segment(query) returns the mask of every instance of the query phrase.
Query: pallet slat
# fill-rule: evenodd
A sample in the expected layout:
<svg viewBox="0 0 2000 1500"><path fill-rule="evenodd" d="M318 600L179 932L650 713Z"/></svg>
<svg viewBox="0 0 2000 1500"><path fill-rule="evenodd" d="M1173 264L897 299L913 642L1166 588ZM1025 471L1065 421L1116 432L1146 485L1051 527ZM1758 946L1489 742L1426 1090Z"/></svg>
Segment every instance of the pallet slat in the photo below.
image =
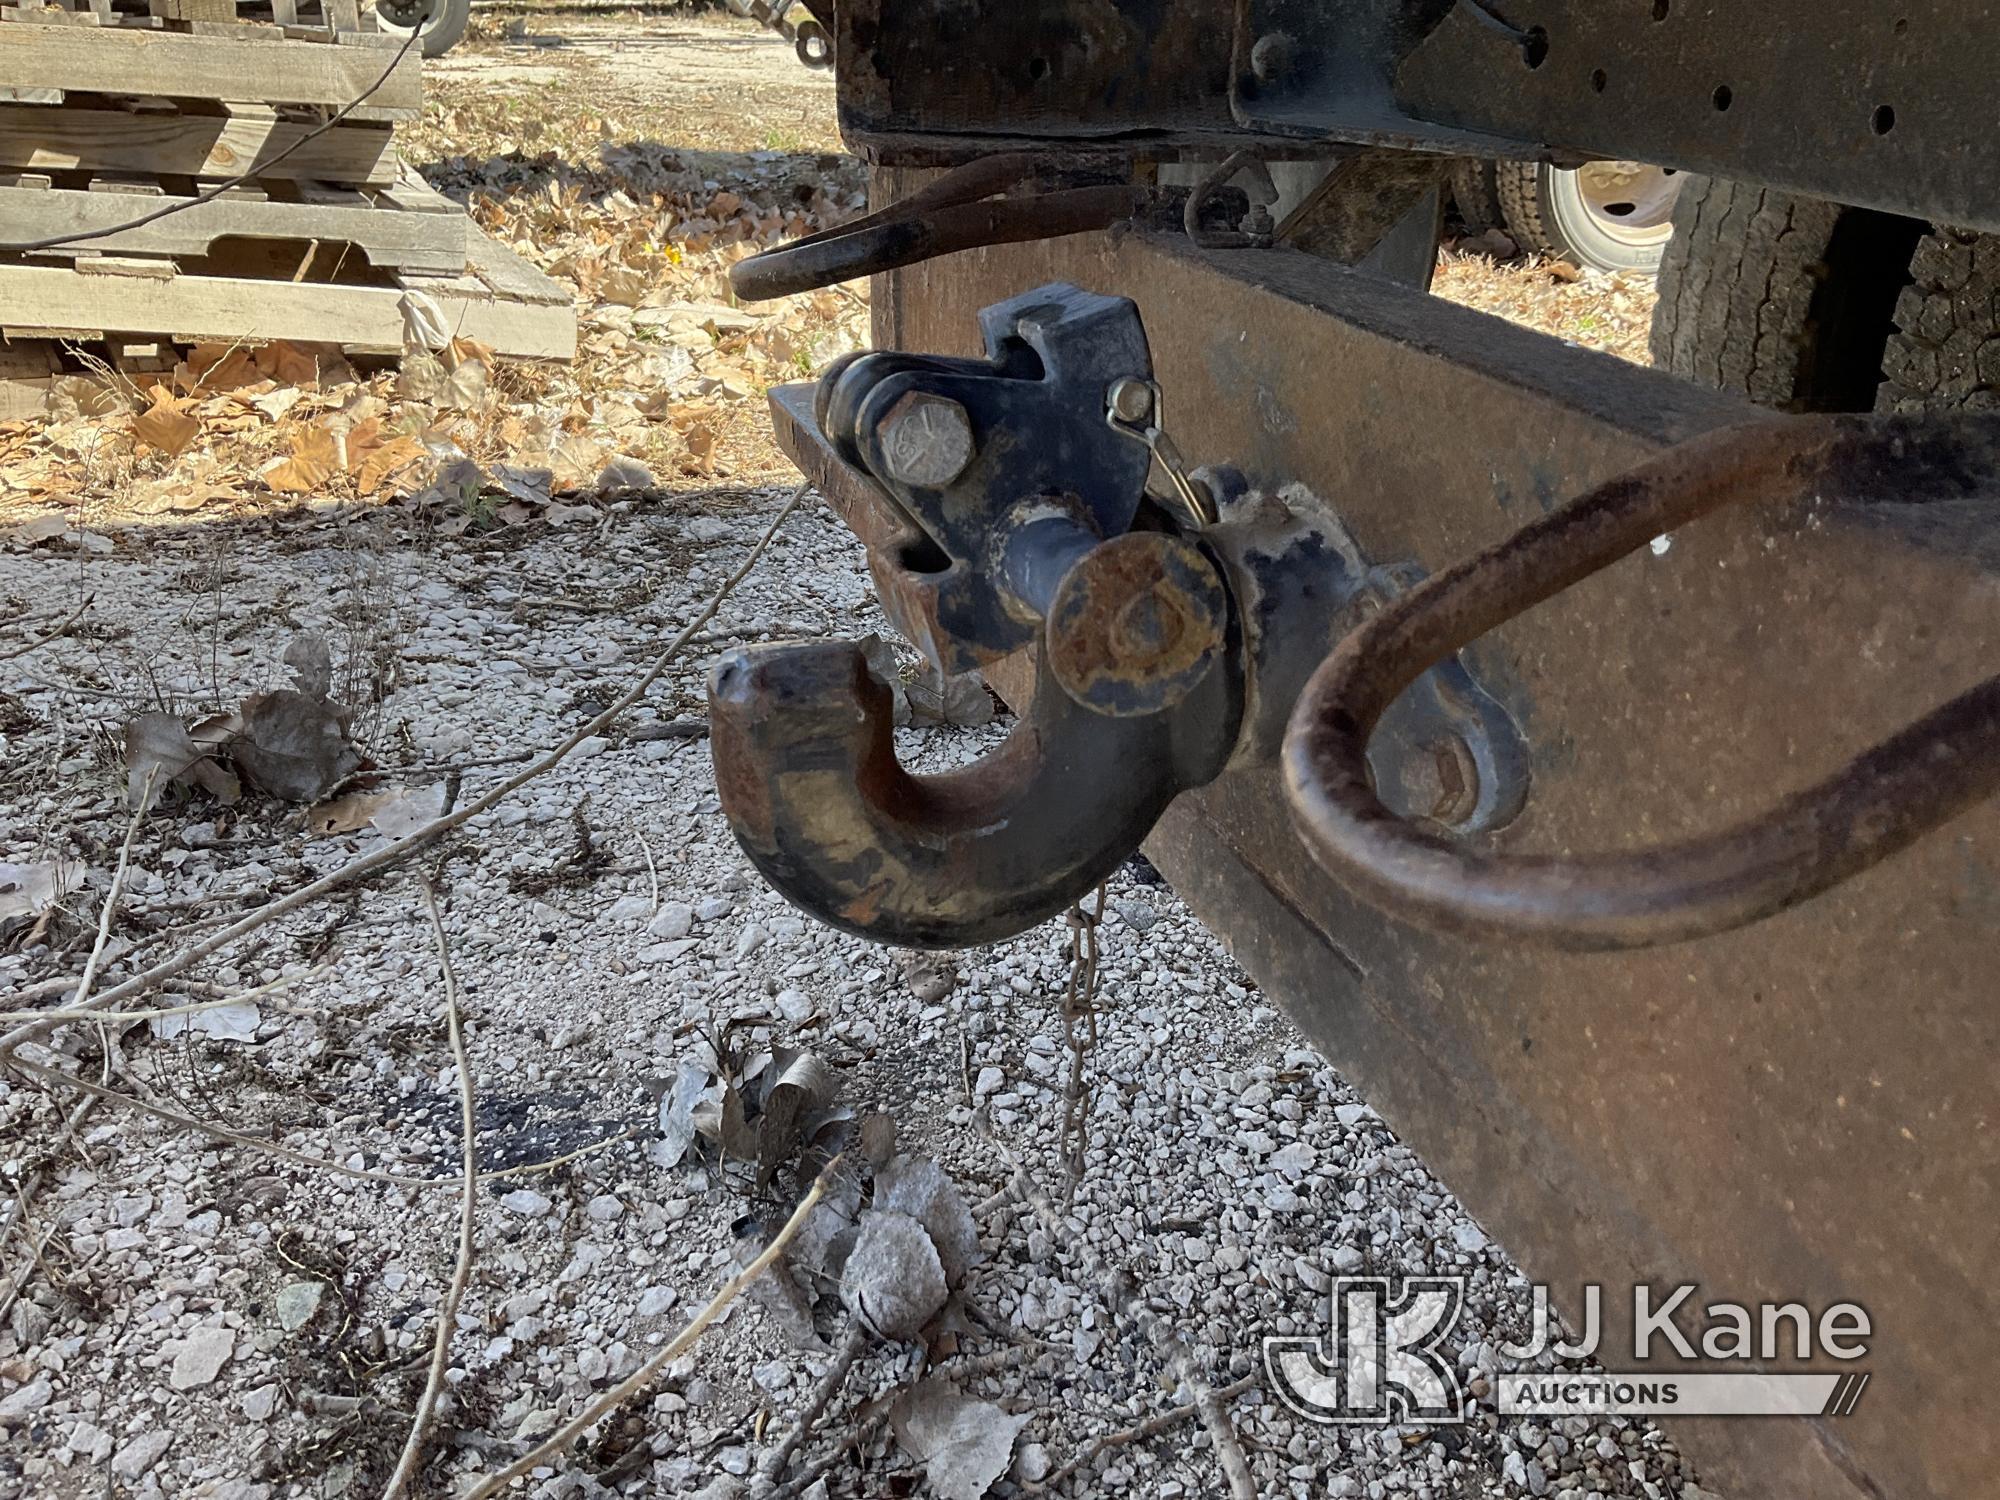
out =
<svg viewBox="0 0 2000 1500"><path fill-rule="evenodd" d="M414 48L402 55L383 79L391 54L372 36L354 38L371 44L287 44L276 29L238 27L250 40L95 26L21 26L8 31L0 45L0 89L61 88L73 91L180 98L231 99L251 93L270 103L345 105L382 78L382 83L363 108L370 119L407 118L421 108L420 54Z"/></svg>
<svg viewBox="0 0 2000 1500"><path fill-rule="evenodd" d="M77 245L77 250L127 255L202 256L223 237L351 243L379 268L455 273L467 264L467 223L461 215L390 207L386 195L341 194L316 195L320 200L295 203L228 196L179 211L149 224ZM170 195L0 186L0 219L12 239L36 240L112 227L154 210L191 201Z"/></svg>
<svg viewBox="0 0 2000 1500"><path fill-rule="evenodd" d="M307 179L386 186L397 180L399 163L391 130L379 126L339 124L265 169L262 165L306 136L313 127L264 115L135 114L121 111L0 104L0 165L17 169L137 172L223 179L248 173L283 180Z"/></svg>
<svg viewBox="0 0 2000 1500"><path fill-rule="evenodd" d="M166 334L179 343L211 339L257 341L280 339L341 345L355 351L399 351L404 338L403 298L416 288L438 303L450 332L491 345L500 353L522 357L566 360L574 358L577 328L568 292L474 230L468 233L467 275L413 277L410 287L322 284L183 274L167 280L40 265L0 264L0 317L9 327L93 329L107 333Z"/></svg>

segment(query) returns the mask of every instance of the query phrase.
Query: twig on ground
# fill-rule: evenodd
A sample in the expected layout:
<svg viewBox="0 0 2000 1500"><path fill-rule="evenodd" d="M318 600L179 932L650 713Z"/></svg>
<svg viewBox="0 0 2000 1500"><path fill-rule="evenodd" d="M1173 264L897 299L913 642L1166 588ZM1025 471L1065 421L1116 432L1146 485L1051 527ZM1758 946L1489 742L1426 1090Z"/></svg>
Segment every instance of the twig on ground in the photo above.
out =
<svg viewBox="0 0 2000 1500"><path fill-rule="evenodd" d="M639 701L758 561L785 521L809 493L809 485L801 482L740 565L725 580L714 596L659 654L640 678L614 703L521 771L457 810L422 825L401 840L359 858L281 898L257 908L230 925L91 999L88 1007L97 1011L137 998L250 933L357 880L391 868L488 809L561 762L582 741L602 732ZM55 1023L35 1019L0 1037L0 1059L5 1057Z"/></svg>
<svg viewBox="0 0 2000 1500"><path fill-rule="evenodd" d="M692 1345L709 1324L772 1264L801 1229L825 1193L844 1157L837 1155L827 1163L782 1228L756 1259L722 1288L675 1339L640 1366L631 1376L586 1406L584 1410L545 1441L502 1470L484 1478L459 1500L485 1500L566 1448L585 1431L651 1384L662 1370Z"/></svg>
<svg viewBox="0 0 2000 1500"><path fill-rule="evenodd" d="M116 1018L122 1022L148 1021L198 1013L240 1004L289 988L324 971L323 967L306 975L286 977L242 991L210 999L163 1007L116 1012ZM106 1019L101 1011L66 1006L42 1010L0 1011L0 1022L35 1019L54 1021ZM280 1007L289 1013L309 1014L289 1007Z"/></svg>
<svg viewBox="0 0 2000 1500"><path fill-rule="evenodd" d="M470 1065L462 1031L457 985L446 934L430 882L420 878L419 886L437 947L443 980L448 1039L457 1070L461 1106L463 1187L456 1266L438 1310L438 1326L426 1384L417 1405L411 1428L395 1470L384 1490L384 1500L395 1500L418 1471L425 1437L443 1383L459 1308L472 1270L477 1206L476 1111Z"/></svg>
<svg viewBox="0 0 2000 1500"><path fill-rule="evenodd" d="M1015 1155L992 1130L982 1108L974 1117L980 1132L1012 1169L1014 1187L1050 1233L1061 1238L1083 1263L1101 1298L1115 1317L1136 1327L1164 1360L1187 1391L1212 1439L1233 1500L1257 1500L1256 1487L1228 1416L1178 1332L1148 1308L1129 1272L1109 1264L1081 1237L1069 1229L1051 1201Z"/></svg>
<svg viewBox="0 0 2000 1500"><path fill-rule="evenodd" d="M67 635L91 605L95 594L86 597L79 606L56 625L39 637L22 645L0 651L0 661L11 660L27 654L50 642Z"/></svg>
<svg viewBox="0 0 2000 1500"><path fill-rule="evenodd" d="M860 1423L832 1450L809 1463L799 1474L770 1493L762 1500L799 1500L823 1476L831 1470L848 1452L869 1440L887 1421L886 1405L882 1412Z"/></svg>
<svg viewBox="0 0 2000 1500"><path fill-rule="evenodd" d="M758 1464L759 1490L769 1490L780 1480L809 1433L845 1381L854 1363L867 1346L868 1334L858 1321L851 1326L832 1363L784 1440L761 1456Z"/></svg>
<svg viewBox="0 0 2000 1500"><path fill-rule="evenodd" d="M1154 1436L1201 1414L1195 1402L1171 1409L1128 1427L1094 1437L1084 1444L1073 1457L1041 1480L1023 1483L1022 1489L1029 1494L1045 1493L1054 1489L1109 1448L1127 1445ZM1229 1401L1258 1385L1260 1377L1254 1375L1244 1377L1212 1393L1218 1403Z"/></svg>
<svg viewBox="0 0 2000 1500"><path fill-rule="evenodd" d="M137 807L128 822L110 886L101 909L97 933L71 1005L80 1009L86 1006L110 935L110 931L129 866L131 847L140 823L151 801L151 794L159 769L157 765L148 771Z"/></svg>

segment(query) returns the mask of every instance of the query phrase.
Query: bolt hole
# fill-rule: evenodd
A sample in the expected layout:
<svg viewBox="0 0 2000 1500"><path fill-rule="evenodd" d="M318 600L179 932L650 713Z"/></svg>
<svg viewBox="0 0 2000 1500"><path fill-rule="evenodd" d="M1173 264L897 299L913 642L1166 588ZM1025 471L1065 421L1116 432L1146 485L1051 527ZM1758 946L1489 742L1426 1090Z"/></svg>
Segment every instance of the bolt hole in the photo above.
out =
<svg viewBox="0 0 2000 1500"><path fill-rule="evenodd" d="M1909 26L1908 18L1899 18L1894 22L1893 31L1895 35L1902 36L1907 33Z"/></svg>
<svg viewBox="0 0 2000 1500"><path fill-rule="evenodd" d="M1028 73L1031 80L1039 81L1047 75L1049 68L1047 60L1039 56L1032 57L1028 65Z"/></svg>
<svg viewBox="0 0 2000 1500"><path fill-rule="evenodd" d="M1872 124L1875 135L1886 137L1896 126L1896 113L1892 106L1883 105L1876 108L1872 116Z"/></svg>
<svg viewBox="0 0 2000 1500"><path fill-rule="evenodd" d="M1733 91L1726 85L1718 85L1711 95L1713 106L1717 112L1727 112L1733 104Z"/></svg>
<svg viewBox="0 0 2000 1500"><path fill-rule="evenodd" d="M1600 68L1593 71L1590 76L1590 83L1593 90L1598 93L1604 93L1608 84L1608 75L1605 69Z"/></svg>
<svg viewBox="0 0 2000 1500"><path fill-rule="evenodd" d="M1523 56L1526 66L1531 70L1540 68L1546 60L1549 52L1549 37L1544 27L1536 26L1529 30L1522 42Z"/></svg>
<svg viewBox="0 0 2000 1500"><path fill-rule="evenodd" d="M1652 7L1652 18L1656 23L1663 22L1668 18L1671 10L1671 0L1654 0Z"/></svg>

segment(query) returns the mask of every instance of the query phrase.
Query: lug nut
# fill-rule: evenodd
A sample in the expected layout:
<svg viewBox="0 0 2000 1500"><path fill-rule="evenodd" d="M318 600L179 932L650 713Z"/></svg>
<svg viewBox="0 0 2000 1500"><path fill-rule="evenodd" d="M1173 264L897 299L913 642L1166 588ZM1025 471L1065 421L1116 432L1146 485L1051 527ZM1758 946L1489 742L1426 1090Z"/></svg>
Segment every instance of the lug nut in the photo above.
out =
<svg viewBox="0 0 2000 1500"><path fill-rule="evenodd" d="M899 399L882 420L877 433L889 478L917 487L940 490L961 476L976 454L976 445L968 414L960 404L949 398L925 392L912 392Z"/></svg>

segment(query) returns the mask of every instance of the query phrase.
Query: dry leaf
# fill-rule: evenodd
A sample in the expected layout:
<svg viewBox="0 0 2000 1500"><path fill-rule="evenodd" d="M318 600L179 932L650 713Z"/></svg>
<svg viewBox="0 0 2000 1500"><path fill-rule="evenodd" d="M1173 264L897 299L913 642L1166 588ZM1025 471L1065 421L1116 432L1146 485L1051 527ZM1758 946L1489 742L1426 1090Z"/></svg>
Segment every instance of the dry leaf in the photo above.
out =
<svg viewBox="0 0 2000 1500"><path fill-rule="evenodd" d="M30 864L0 863L0 930L38 918L72 889L81 879L83 867L75 862L58 860Z"/></svg>
<svg viewBox="0 0 2000 1500"><path fill-rule="evenodd" d="M127 805L142 812L149 810L171 783L181 780L203 754L178 716L158 710L139 714L123 727L124 757L127 770Z"/></svg>
<svg viewBox="0 0 2000 1500"><path fill-rule="evenodd" d="M981 1500L1009 1466L1017 1436L1029 1420L1029 1413L1011 1414L993 1403L965 1396L948 1379L933 1375L907 1392L890 1412L890 1423L900 1445L925 1468L930 1493L942 1500Z"/></svg>
<svg viewBox="0 0 2000 1500"><path fill-rule="evenodd" d="M283 665L290 670L297 690L311 698L324 701L331 692L333 671L331 650L324 637L313 633L300 633L291 638L282 656Z"/></svg>
<svg viewBox="0 0 2000 1500"><path fill-rule="evenodd" d="M396 476L425 457L427 452L422 443L410 436L402 436L369 450L358 466L352 470L358 486L364 495L375 495Z"/></svg>
<svg viewBox="0 0 2000 1500"><path fill-rule="evenodd" d="M333 434L324 427L310 424L289 435L290 456L265 468L260 476L272 490L300 493L320 490L341 467L338 444Z"/></svg>
<svg viewBox="0 0 2000 1500"><path fill-rule="evenodd" d="M845 1263L840 1294L847 1308L877 1337L898 1340L914 1339L947 1302L947 1291L941 1262L932 1240L917 1220L905 1214L872 1210L861 1216L854 1246Z"/></svg>
<svg viewBox="0 0 2000 1500"><path fill-rule="evenodd" d="M361 755L346 739L346 715L323 701L288 689L254 695L242 704L243 733L230 747L235 763L252 785L281 799L298 802L315 802L360 765Z"/></svg>
<svg viewBox="0 0 2000 1500"><path fill-rule="evenodd" d="M874 1206L907 1214L922 1224L937 1251L948 1285L961 1286L969 1270L983 1259L971 1210L950 1178L936 1162L924 1157L898 1156L877 1174Z"/></svg>

